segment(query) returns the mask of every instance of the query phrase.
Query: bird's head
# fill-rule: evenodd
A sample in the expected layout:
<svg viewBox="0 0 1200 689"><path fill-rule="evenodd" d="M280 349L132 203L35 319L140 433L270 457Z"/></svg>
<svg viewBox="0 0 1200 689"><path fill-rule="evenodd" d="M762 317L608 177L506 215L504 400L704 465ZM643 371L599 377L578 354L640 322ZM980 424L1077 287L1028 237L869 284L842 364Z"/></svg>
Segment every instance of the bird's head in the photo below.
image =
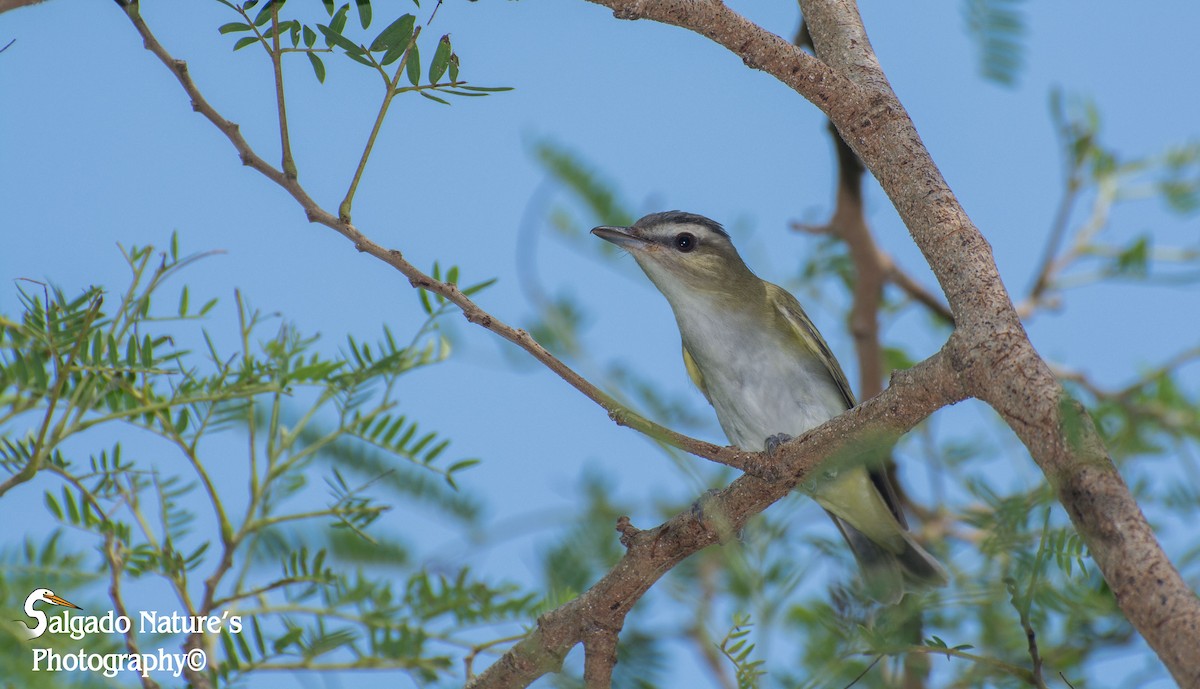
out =
<svg viewBox="0 0 1200 689"><path fill-rule="evenodd" d="M76 609L82 609L75 605L56 595L50 589L40 588L34 590L27 598L26 607L32 607L33 603L38 601L42 601L56 605L68 607Z"/></svg>
<svg viewBox="0 0 1200 689"><path fill-rule="evenodd" d="M674 304L700 295L724 301L748 298L753 290L761 290L761 281L749 270L734 247L728 234L719 223L700 215L678 211L668 211L647 215L628 227L601 226L593 229L592 233L628 251L655 285Z"/></svg>

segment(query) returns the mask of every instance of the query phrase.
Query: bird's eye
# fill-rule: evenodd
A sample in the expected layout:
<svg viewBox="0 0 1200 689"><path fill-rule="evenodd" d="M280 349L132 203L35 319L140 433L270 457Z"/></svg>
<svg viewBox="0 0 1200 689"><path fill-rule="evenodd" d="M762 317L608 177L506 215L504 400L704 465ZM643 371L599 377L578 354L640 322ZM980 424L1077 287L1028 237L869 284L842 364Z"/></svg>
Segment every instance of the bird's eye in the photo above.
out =
<svg viewBox="0 0 1200 689"><path fill-rule="evenodd" d="M690 252L696 247L696 239L693 234L684 232L675 236L673 242L675 247L682 252Z"/></svg>

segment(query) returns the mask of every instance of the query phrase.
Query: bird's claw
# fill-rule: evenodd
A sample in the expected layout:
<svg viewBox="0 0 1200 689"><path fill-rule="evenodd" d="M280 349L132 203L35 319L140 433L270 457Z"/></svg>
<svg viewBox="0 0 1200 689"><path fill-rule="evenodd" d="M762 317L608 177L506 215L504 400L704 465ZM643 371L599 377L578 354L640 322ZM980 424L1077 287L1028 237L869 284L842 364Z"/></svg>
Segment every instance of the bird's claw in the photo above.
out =
<svg viewBox="0 0 1200 689"><path fill-rule="evenodd" d="M793 436L785 433L779 433L767 437L764 442L765 450L768 455L773 455L779 447L793 439Z"/></svg>

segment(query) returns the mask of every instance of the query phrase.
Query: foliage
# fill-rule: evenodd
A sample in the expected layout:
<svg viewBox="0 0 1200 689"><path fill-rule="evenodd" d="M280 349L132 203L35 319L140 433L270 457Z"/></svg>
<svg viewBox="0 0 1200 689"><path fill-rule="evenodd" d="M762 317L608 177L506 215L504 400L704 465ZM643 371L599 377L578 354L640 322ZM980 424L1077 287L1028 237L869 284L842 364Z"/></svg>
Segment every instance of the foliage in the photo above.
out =
<svg viewBox="0 0 1200 689"><path fill-rule="evenodd" d="M25 313L0 322L0 466L7 477L0 490L42 490L46 512L58 525L40 547L31 539L0 557L0 589L17 601L35 587L84 592L102 582L111 587L111 602L85 605L88 610L123 609L135 622L128 637L89 637L89 650L184 645L183 634L140 634L134 601L145 600L145 591L165 585L172 599L161 607L189 615L241 616L244 627L201 639L211 650L211 680L222 687L259 670L286 668L397 668L430 682L457 668L455 658L474 646L463 627L525 618L535 600L534 595L476 579L467 568L437 572L406 563L406 547L380 530L377 519L390 509L432 509L471 524L477 509L454 489L454 478L479 460L448 459L450 442L399 410L398 391L406 374L444 360L449 347L435 326L440 307L407 343L399 343L388 329L375 343L350 338L335 356L321 352L318 341L283 321L269 334L267 317L236 295L238 328L229 350L218 333L193 332L218 306L215 299L196 309L185 285L169 311L161 310L163 283L201 256L180 256L175 236L167 253L139 246L124 251L131 285L119 295L94 287L73 298L53 286L27 284L19 289ZM25 654L3 654L5 677L25 677L29 661ZM16 643L16 629L4 628L5 644ZM323 485L309 485L322 466ZM184 347L191 338L199 352Z"/></svg>
<svg viewBox="0 0 1200 689"><path fill-rule="evenodd" d="M1016 83L1020 73L1024 56L1024 46L1025 22L1021 6L1024 0L964 0L963 13L968 35L975 41L979 54L980 69L984 78L1000 84L1010 86Z"/></svg>
<svg viewBox="0 0 1200 689"><path fill-rule="evenodd" d="M324 83L327 71L322 56L337 52L354 62L377 71L396 94L415 92L432 101L448 105L437 93L459 97L478 97L510 89L506 87L486 87L470 85L459 79L460 61L452 47L449 33L439 38L432 56L423 71L418 40L422 30L413 14L403 14L392 21L369 41L358 42L348 35L350 3L337 6L333 0L323 0L329 23L306 22L283 15L287 0L268 0L260 5L258 0L248 0L239 4L225 0L216 0L237 14L241 20L223 24L219 29L220 34L248 34L237 39L232 49L236 51L258 43L275 60L284 54L297 53L306 55L318 81ZM357 0L354 4L360 27L364 32L371 27L375 15L370 0ZM397 84L402 73L410 84L401 88ZM395 74L389 75L386 68L397 63ZM324 46L317 47L318 33Z"/></svg>

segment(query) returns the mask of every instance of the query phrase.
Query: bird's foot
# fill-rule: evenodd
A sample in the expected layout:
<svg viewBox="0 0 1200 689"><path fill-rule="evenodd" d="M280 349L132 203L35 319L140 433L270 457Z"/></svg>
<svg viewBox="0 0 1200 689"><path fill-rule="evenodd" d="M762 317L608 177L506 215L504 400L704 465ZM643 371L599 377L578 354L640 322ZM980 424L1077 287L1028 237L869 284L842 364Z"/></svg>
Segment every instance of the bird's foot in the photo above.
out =
<svg viewBox="0 0 1200 689"><path fill-rule="evenodd" d="M792 440L794 436L784 433L779 433L768 437L764 440L765 450L768 455L773 455L780 446Z"/></svg>

